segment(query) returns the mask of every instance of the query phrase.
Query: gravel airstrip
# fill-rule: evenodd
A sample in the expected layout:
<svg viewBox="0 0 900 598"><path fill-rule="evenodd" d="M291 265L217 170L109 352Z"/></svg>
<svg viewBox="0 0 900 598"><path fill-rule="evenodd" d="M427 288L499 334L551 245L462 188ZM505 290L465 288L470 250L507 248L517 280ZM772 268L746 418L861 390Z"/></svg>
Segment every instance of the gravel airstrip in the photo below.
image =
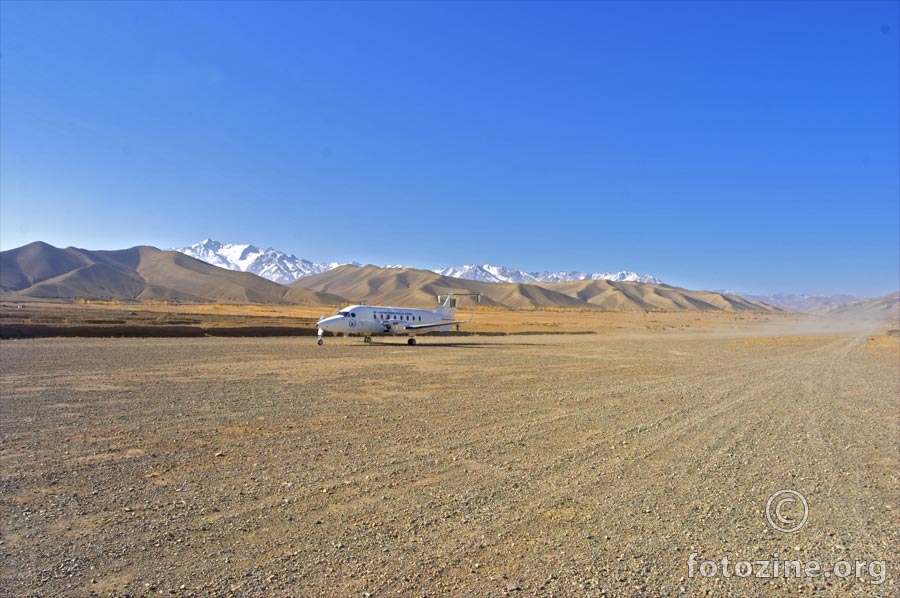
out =
<svg viewBox="0 0 900 598"><path fill-rule="evenodd" d="M899 596L900 586L900 354L896 336L882 333L776 334L762 327L757 331L450 337L422 337L415 348L398 339L330 339L320 348L309 338L43 339L0 342L0 596L100 595L401 596L846 596ZM807 501L807 522L798 532L780 532L767 519L767 500L779 490L795 490ZM759 561L817 561L830 574L838 561L852 564L851 575L759 577ZM785 522L801 519L797 501L784 504ZM751 563L752 575L734 566L739 560Z"/></svg>

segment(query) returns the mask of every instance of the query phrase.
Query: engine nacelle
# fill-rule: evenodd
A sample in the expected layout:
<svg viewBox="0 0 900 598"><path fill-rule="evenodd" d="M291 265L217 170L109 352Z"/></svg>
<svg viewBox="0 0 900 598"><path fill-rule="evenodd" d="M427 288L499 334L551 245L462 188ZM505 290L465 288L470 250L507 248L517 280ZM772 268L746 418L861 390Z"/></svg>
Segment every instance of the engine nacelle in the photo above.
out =
<svg viewBox="0 0 900 598"><path fill-rule="evenodd" d="M406 328L406 324L399 322L394 322L390 324L388 329L391 334L396 335L400 334L405 332Z"/></svg>

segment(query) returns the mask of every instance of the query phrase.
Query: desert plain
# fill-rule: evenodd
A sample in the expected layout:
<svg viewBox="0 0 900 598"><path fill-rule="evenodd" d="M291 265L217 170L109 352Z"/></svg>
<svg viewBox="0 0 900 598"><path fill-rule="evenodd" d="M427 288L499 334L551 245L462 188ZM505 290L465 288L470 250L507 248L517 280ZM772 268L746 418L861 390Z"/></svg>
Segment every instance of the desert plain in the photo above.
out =
<svg viewBox="0 0 900 598"><path fill-rule="evenodd" d="M479 310L464 336L423 336L413 348L402 338L328 338L320 348L311 336L244 337L213 335L178 338L37 338L0 341L0 595L9 596L245 596L896 596L900 594L900 342L897 324L866 325L774 313L649 313ZM309 328L322 309L148 306L87 309L70 308L69 324L119 327L133 324L225 328L231 324ZM769 497L793 489L807 502L806 521L798 531L781 532L767 519ZM8 305L3 323L53 321L53 307ZM819 575L767 575L756 562L820 563ZM803 518L796 500L779 511L789 522ZM750 562L753 571L734 570L737 561Z"/></svg>

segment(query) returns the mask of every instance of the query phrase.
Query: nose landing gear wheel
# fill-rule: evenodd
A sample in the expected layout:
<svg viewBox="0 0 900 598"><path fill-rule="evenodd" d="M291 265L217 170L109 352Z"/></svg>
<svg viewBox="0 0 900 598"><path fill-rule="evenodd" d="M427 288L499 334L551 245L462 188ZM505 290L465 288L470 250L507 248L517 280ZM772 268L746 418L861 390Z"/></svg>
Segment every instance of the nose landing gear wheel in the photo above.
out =
<svg viewBox="0 0 900 598"><path fill-rule="evenodd" d="M320 346L324 344L324 340L321 338L320 337L317 341L317 344Z"/></svg>
<svg viewBox="0 0 900 598"><path fill-rule="evenodd" d="M371 338L370 336L366 336L364 339L364 342L367 343L371 343Z"/></svg>
<svg viewBox="0 0 900 598"><path fill-rule="evenodd" d="M408 345L412 346L416 345L416 340L415 338L411 338L407 340L408 344Z"/></svg>

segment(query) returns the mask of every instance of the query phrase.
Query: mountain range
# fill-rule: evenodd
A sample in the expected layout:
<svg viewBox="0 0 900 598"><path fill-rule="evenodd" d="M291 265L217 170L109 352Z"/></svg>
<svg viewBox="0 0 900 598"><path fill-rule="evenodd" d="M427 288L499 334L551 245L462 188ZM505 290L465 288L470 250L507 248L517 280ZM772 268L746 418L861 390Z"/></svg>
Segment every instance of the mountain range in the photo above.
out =
<svg viewBox="0 0 900 598"><path fill-rule="evenodd" d="M541 307L572 309L600 309L622 311L778 311L769 306L751 302L736 296L725 296L711 291L692 291L671 286L591 279L564 282L539 283L497 283L449 277L429 270L405 269L388 269L371 266L344 265L330 271L298 280L290 287L343 296L352 302L365 301L397 305L434 305L435 295L445 295L450 292L480 294L481 305L518 309Z"/></svg>
<svg viewBox="0 0 900 598"><path fill-rule="evenodd" d="M662 284L588 278L558 282L490 282L447 276L438 272L409 268L325 264L319 272L305 275L284 286L253 273L220 267L178 252L142 246L119 250L97 251L70 247L61 249L39 241L16 249L0 252L0 293L4 301L97 299L123 301L166 300L188 302L243 303L336 306L359 302L424 306L434 305L434 295L452 292L481 294L481 305L517 309L565 308L628 311L776 311L779 307L732 294L689 290ZM900 293L881 298L844 303L827 302L809 311L831 316L900 320ZM225 248L225 254L238 264L263 263L253 256L264 253L247 246L240 250ZM275 259L269 262L292 272L298 272L286 262ZM302 265L312 272L316 265L309 262Z"/></svg>
<svg viewBox="0 0 900 598"><path fill-rule="evenodd" d="M832 304L813 310L816 314L842 318L851 318L857 320L870 320L900 322L900 291L882 297L872 299L858 300L840 304Z"/></svg>
<svg viewBox="0 0 900 598"><path fill-rule="evenodd" d="M96 251L69 247L62 250L40 241L12 250L0 252L0 287L4 300L59 300L94 299L124 301L168 300L192 302L295 304L335 306L358 302L428 306L434 304L434 295L451 293L480 293L482 305L504 308L557 308L626 310L771 311L773 307L708 291L692 291L664 285L587 279L573 281L540 283L488 282L449 277L432 271L409 268L381 268L374 266L344 265L300 278L287 287L249 272L241 272L216 266L176 251L165 251L145 246L109 251ZM240 251L237 257L246 261L253 252Z"/></svg>
<svg viewBox="0 0 900 598"><path fill-rule="evenodd" d="M174 250L228 270L253 273L279 284L288 285L303 278L326 272L346 264L339 262L315 262L271 248L262 249L250 244L233 244L207 239L201 242ZM469 264L431 270L439 275L466 280L494 283L515 283L538 284L583 281L598 281L629 282L658 285L664 284L654 276L627 271L598 273L572 271L550 272L527 272L516 268L486 264ZM848 295L779 294L771 295L757 295L722 289L716 293L727 296L736 296L754 303L763 303L785 311L808 312L850 302L860 301L860 298ZM391 265L384 268L411 270L411 266ZM355 261L350 265L360 265Z"/></svg>
<svg viewBox="0 0 900 598"><path fill-rule="evenodd" d="M843 294L826 295L804 294L794 294L780 293L772 295L761 295L739 294L743 297L752 301L762 302L786 311L807 313L806 312L820 311L835 306L862 301L859 297Z"/></svg>
<svg viewBox="0 0 900 598"><path fill-rule="evenodd" d="M298 288L285 287L250 273L227 270L173 251L163 251L149 246L140 246L122 250L94 251L70 247L63 250L42 242L36 242L16 249L0 252L0 291L14 299L92 299L130 301L166 300L196 302L258 303L330 305L344 302L343 298Z"/></svg>
<svg viewBox="0 0 900 598"><path fill-rule="evenodd" d="M635 282L645 284L662 284L657 278L649 275L643 275L628 271L623 271L616 273L589 273L572 271L554 272L525 272L514 268L501 266L470 264L471 265L456 266L433 270L437 273L448 277L487 282L540 283L567 282L585 280L606 280L620 282Z"/></svg>
<svg viewBox="0 0 900 598"><path fill-rule="evenodd" d="M250 244L233 244L207 239L201 242L174 250L214 265L231 270L253 273L279 284L289 284L304 277L325 272L346 264L338 262L317 263L271 248L262 249ZM604 280L650 284L661 284L657 278L628 271L613 273L557 272L528 272L503 266L469 264L436 269L432 272L448 277L485 282L502 283L531 283L566 282L584 280ZM410 268L407 266L385 266L391 268Z"/></svg>
<svg viewBox="0 0 900 598"><path fill-rule="evenodd" d="M341 263L315 263L272 248L261 249L251 244L236 244L224 243L210 239L174 250L213 265L230 270L251 273L280 284L289 284L300 278L328 271L342 265Z"/></svg>

